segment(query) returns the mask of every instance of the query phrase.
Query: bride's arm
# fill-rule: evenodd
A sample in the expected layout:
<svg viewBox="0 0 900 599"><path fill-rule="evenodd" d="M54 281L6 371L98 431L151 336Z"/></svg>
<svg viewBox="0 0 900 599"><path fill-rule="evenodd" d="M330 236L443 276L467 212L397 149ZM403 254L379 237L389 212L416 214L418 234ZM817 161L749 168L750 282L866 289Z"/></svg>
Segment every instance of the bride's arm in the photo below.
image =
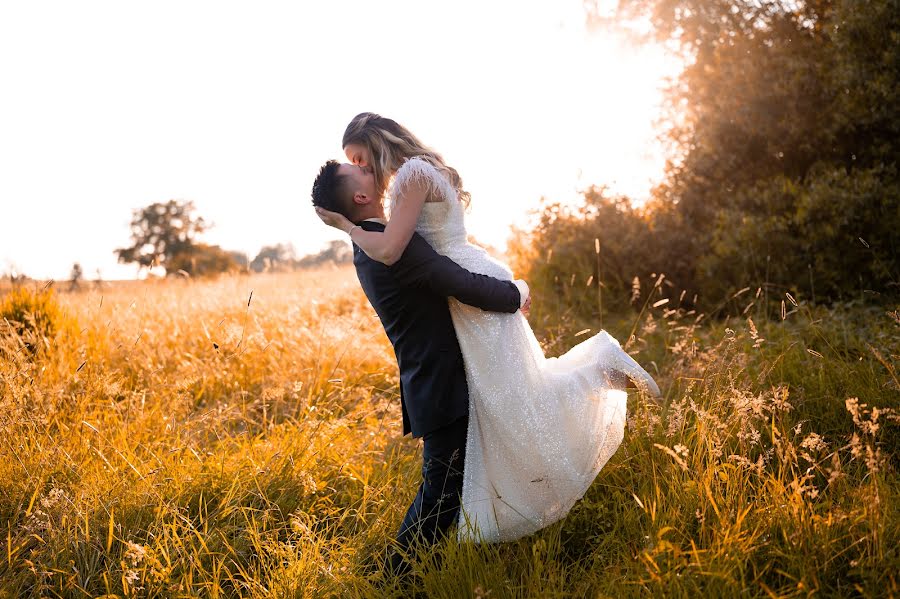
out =
<svg viewBox="0 0 900 599"><path fill-rule="evenodd" d="M383 232L361 230L343 216L317 208L317 213L324 222L350 233L352 241L364 251L370 258L389 266L393 265L403 253L415 231L416 224L424 204L430 197L448 199L455 196L455 191L431 164L419 157L414 157L406 161L396 173L393 188L394 201L390 219Z"/></svg>
<svg viewBox="0 0 900 599"><path fill-rule="evenodd" d="M402 193L397 199L391 212L391 217L383 232L373 231L366 231L357 226L342 215L319 208L315 209L320 218L329 225L350 233L351 240L365 252L370 258L389 266L393 264L399 259L414 233L417 220L424 204L429 190L427 186L417 181L409 181L403 186Z"/></svg>
<svg viewBox="0 0 900 599"><path fill-rule="evenodd" d="M350 236L352 241L358 246L371 258L388 266L393 265L400 257L407 246L415 230L416 224L425 202L428 191L425 186L415 181L411 181L404 186L402 195L395 200L389 220L383 232L367 231L360 228L353 229Z"/></svg>

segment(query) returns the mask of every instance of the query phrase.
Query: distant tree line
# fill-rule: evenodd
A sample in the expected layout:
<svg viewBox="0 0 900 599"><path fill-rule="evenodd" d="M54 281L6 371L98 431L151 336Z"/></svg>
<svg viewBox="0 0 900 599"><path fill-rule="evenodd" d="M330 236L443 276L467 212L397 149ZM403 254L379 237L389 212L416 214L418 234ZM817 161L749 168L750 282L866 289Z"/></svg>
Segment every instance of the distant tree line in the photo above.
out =
<svg viewBox="0 0 900 599"><path fill-rule="evenodd" d="M599 187L585 192L583 205L573 208L546 202L533 230L515 239L510 250L520 274L549 291L564 292L567 285L596 287L602 279L609 301L627 304L635 283L647 285L664 274L663 292L669 297L706 308L738 309L760 290L759 301L786 293L821 302L900 295L900 37L900 0L768 0L620 0L616 14L592 13L597 26L651 22L652 35L684 55L686 67L668 91L668 140L674 154L648 205L639 208ZM579 293L583 303L586 310L596 309L596 294Z"/></svg>
<svg viewBox="0 0 900 599"><path fill-rule="evenodd" d="M168 275L179 274L185 276L206 276L218 273L248 271L258 272L281 271L318 266L328 263L346 263L353 259L348 243L333 241L317 254L297 258L293 246L289 244L277 244L263 247L251 262L243 252L232 251L198 241L198 237L211 227L208 222L195 214L196 210L193 202L187 201L170 200L164 203L156 203L133 211L131 226L131 246L114 250L120 263L135 263L141 268L162 267ZM73 268L71 279L73 288L77 286L82 277L81 266L76 264Z"/></svg>
<svg viewBox="0 0 900 599"><path fill-rule="evenodd" d="M250 269L256 272L278 271L317 267L327 264L344 264L352 262L352 251L349 244L344 241L333 240L328 243L326 247L317 253L308 255L298 258L292 244L279 244L263 247L255 258L250 264Z"/></svg>

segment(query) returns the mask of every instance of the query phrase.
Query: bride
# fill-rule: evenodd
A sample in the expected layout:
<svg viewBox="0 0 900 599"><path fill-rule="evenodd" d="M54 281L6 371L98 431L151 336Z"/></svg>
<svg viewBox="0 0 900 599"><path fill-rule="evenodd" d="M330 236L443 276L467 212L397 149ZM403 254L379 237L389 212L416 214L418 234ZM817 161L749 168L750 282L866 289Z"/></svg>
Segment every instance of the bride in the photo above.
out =
<svg viewBox="0 0 900 599"><path fill-rule="evenodd" d="M588 488L622 441L626 416L626 394L620 390L627 379L644 392L659 396L659 389L650 375L622 350L618 341L603 330L559 357L546 357L521 311L513 314L482 311L449 298L449 309L463 356L469 390L469 414L458 539L489 542L513 540L536 531L563 518ZM324 223L351 232L352 241L373 259L388 265L396 262L416 231L436 250L469 271L504 280L513 280L511 269L468 241L463 212L471 200L457 171L397 122L372 113L361 113L347 125L342 144L349 161L373 171L377 192L390 197L390 219L383 232L365 231L340 214L316 209Z"/></svg>

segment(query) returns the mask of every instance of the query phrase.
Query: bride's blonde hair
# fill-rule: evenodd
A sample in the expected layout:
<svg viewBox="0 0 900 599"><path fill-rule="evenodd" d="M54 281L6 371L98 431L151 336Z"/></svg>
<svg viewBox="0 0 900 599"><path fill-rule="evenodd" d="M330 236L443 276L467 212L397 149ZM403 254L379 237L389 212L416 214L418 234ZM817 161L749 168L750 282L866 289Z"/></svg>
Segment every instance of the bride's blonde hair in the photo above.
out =
<svg viewBox="0 0 900 599"><path fill-rule="evenodd" d="M417 157L424 159L442 173L457 191L459 200L467 207L472 197L463 187L462 179L455 169L445 164L442 157L438 153L426 146L413 134L407 129L393 120L374 113L364 112L353 118L346 128L342 140L342 148L352 143L363 145L368 151L371 157L377 188L383 196L386 192L391 178L407 159Z"/></svg>

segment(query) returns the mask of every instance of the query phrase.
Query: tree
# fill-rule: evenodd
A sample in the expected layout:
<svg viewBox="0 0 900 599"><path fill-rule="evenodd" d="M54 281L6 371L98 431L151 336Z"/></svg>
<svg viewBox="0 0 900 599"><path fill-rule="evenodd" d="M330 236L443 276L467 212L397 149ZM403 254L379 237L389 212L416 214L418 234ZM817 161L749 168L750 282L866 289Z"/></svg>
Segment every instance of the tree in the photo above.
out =
<svg viewBox="0 0 900 599"><path fill-rule="evenodd" d="M581 207L545 206L534 229L512 241L509 250L517 269L541 291L586 315L594 315L600 306L583 290L601 278L605 305L627 305L627 280L662 281L659 291L675 305L692 304L699 309L746 310L748 298L737 290L765 288L756 301L766 304L768 292L817 301L900 295L900 74L900 0L620 0L613 15L589 8L589 18L596 24L630 28L655 38L683 56L685 68L668 89L667 137L672 155L663 181L642 210L589 190Z"/></svg>
<svg viewBox="0 0 900 599"><path fill-rule="evenodd" d="M79 262L73 263L73 266L70 275L69 290L72 291L79 289L81 281L83 278L83 270Z"/></svg>
<svg viewBox="0 0 900 599"><path fill-rule="evenodd" d="M248 272L249 268L249 258L247 253L242 251L231 250L227 250L228 254L242 272Z"/></svg>
<svg viewBox="0 0 900 599"><path fill-rule="evenodd" d="M684 55L686 67L669 90L668 138L674 151L663 183L653 192L652 240L659 254L674 257L664 270L682 286L708 294L712 303L742 287L773 284L831 300L855 294L860 288L897 293L900 247L896 231L900 224L900 181L897 166L900 158L900 49L896 33L900 28L900 0L806 0L619 0L617 13L609 19L593 11L594 22L622 25L650 22L653 36Z"/></svg>
<svg viewBox="0 0 900 599"><path fill-rule="evenodd" d="M131 223L132 246L115 250L120 263L137 263L140 268L149 268L155 265L163 266L168 274L177 271L184 263L184 254L190 255L196 236L208 229L209 225L202 217L194 216L195 207L192 201L184 202L170 199L167 203L156 203L134 211ZM173 264L173 258L182 255L177 267Z"/></svg>
<svg viewBox="0 0 900 599"><path fill-rule="evenodd" d="M279 271L294 268L296 265L296 254L293 245L289 243L279 244L264 246L250 264L250 268L255 272L264 272L272 270Z"/></svg>
<svg viewBox="0 0 900 599"><path fill-rule="evenodd" d="M346 241L332 240L324 249L316 254L306 256L297 261L297 265L302 268L307 268L314 267L329 263L338 264L352 263L353 255L351 247Z"/></svg>

